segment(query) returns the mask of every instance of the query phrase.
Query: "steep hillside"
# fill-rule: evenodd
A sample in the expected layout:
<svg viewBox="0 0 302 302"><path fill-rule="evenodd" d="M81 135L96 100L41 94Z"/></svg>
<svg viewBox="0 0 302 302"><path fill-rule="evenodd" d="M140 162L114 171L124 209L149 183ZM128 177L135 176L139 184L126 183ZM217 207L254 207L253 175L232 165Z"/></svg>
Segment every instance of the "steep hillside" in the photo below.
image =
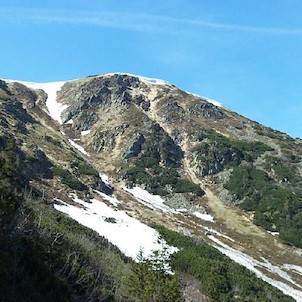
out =
<svg viewBox="0 0 302 302"><path fill-rule="evenodd" d="M49 301L65 293L61 301L148 301L147 289L138 295L136 274L152 265L152 250L158 250L157 258L164 253L166 258L159 270L163 274L151 274L143 284L167 282L165 287L151 289L156 301L177 301L183 299L190 301L291 301L287 294L298 301L302 301L302 210L301 172L302 142L245 118L208 99L191 94L163 81L124 74L109 74L65 82L39 84L26 82L0 81L0 115L1 215L3 251L3 275L6 281L2 296L7 297L14 291L13 301L21 301L15 288L21 288L26 292L25 301L39 300L45 290ZM145 254L137 268L132 262L139 254L142 247ZM166 261L179 274L172 278L166 271ZM21 270L10 271L21 263ZM39 268L36 275L32 270L36 264ZM161 236L161 244L154 243ZM50 277L45 279L45 269ZM243 266L237 265L230 258Z"/></svg>

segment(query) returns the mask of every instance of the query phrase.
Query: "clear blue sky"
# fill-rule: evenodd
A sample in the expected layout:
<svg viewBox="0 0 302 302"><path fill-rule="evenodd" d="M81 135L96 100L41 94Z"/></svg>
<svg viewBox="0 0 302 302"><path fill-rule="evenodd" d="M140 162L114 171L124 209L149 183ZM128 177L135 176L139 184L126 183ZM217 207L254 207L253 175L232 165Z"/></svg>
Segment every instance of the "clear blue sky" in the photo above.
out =
<svg viewBox="0 0 302 302"><path fill-rule="evenodd" d="M166 80L186 90L218 100L232 110L273 128L287 133L295 137L302 137L302 76L302 0L156 0L150 1L142 0L11 0L1 4L0 11L1 40L0 47L1 77L40 82L74 79L94 74L101 74L109 72L127 72Z"/></svg>

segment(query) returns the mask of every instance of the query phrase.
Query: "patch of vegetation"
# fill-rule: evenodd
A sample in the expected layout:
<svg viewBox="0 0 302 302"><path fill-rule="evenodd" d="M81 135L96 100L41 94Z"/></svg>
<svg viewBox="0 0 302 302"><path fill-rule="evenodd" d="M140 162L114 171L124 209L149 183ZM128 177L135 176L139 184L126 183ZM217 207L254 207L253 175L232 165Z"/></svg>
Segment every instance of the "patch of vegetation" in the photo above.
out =
<svg viewBox="0 0 302 302"><path fill-rule="evenodd" d="M245 142L247 141L234 141L232 142L234 146L234 147L241 151L244 155L244 159L248 161L250 161L254 160L263 154L268 151L273 151L273 149L269 146L259 141Z"/></svg>
<svg viewBox="0 0 302 302"><path fill-rule="evenodd" d="M208 174L214 174L221 171L226 167L238 166L241 162L243 160L251 162L260 156L267 151L272 151L272 148L262 142L256 141L251 142L247 141L232 140L220 134L213 130L204 130L204 140L197 146L192 150L196 155L198 161L208 169L204 173L204 175Z"/></svg>
<svg viewBox="0 0 302 302"><path fill-rule="evenodd" d="M2 136L0 139L0 233L5 230L5 225L8 225L13 218L14 214L16 210L19 206L22 200L23 196L23 190L28 184L28 180L23 173L21 164L22 162L22 152L18 148L15 139L11 137L7 136Z"/></svg>
<svg viewBox="0 0 302 302"><path fill-rule="evenodd" d="M256 277L251 271L236 263L212 247L203 242L197 242L192 238L183 235L160 226L155 226L161 236L171 245L178 247L181 250L171 256L171 261L172 269L179 273L183 273L191 275L195 277L200 281L205 292L211 301L216 302L249 301L266 302L283 301L295 301L272 286Z"/></svg>
<svg viewBox="0 0 302 302"><path fill-rule="evenodd" d="M72 189L80 191L83 191L87 189L87 187L80 181L72 175L69 171L64 169L57 166L54 166L52 169L53 174L60 177L62 183L65 184Z"/></svg>
<svg viewBox="0 0 302 302"><path fill-rule="evenodd" d="M51 143L56 146L61 147L62 147L62 145L60 141L58 140L53 138L53 137L46 135L45 134L44 138L46 141Z"/></svg>
<svg viewBox="0 0 302 302"><path fill-rule="evenodd" d="M291 188L283 188L271 179L266 172L257 169L251 166L241 166L234 168L230 177L229 181L225 184L225 188L229 190L234 195L237 200L241 200L240 206L246 210L255 212L254 219L255 223L270 231L279 231L281 239L288 243L292 244L298 247L302 247L302 237L297 235L302 232L302 197L300 192L293 192ZM289 175L286 170L281 167L279 172L281 176Z"/></svg>
<svg viewBox="0 0 302 302"><path fill-rule="evenodd" d="M23 302L84 301L135 301L129 293L134 286L125 284L124 280L133 275L130 269L129 259L122 255L118 249L96 233L72 220L63 214L55 210L43 194L37 188L28 188L29 184L20 172L20 155L14 139L0 137L0 253L0 278L1 282L0 291L1 301ZM165 285L169 285L170 276L161 276L161 279L149 279L154 282L160 280L162 284L162 289L156 293L159 295L172 292ZM69 172L59 167L53 167L54 173L64 179L71 176ZM160 274L147 271L150 276L157 276ZM108 218L108 222L115 223L115 218ZM153 283L148 285L158 288L158 283Z"/></svg>
<svg viewBox="0 0 302 302"><path fill-rule="evenodd" d="M81 225L54 209L52 205L37 188L26 189L30 184L24 178L21 172L19 151L14 140L10 138L0 139L0 212L1 216L0 223L0 277L1 283L0 292L1 300L14 302L21 301L36 302L69 301L150 301L150 296L156 297L155 301L179 301L179 286L177 275L167 275L160 269L153 269L156 262L146 260L141 264L130 264L130 260L123 256L118 249L96 233ZM231 301L235 295L241 297L244 301L291 301L269 286L250 274L247 279L245 270L239 266L233 266L229 264L230 260L215 250L207 246L205 251L191 239L161 228L160 232L170 243L179 247L181 251L173 256L172 261L173 268L180 272L190 273L198 278L213 301ZM70 172L58 167L53 167L53 173L62 178L70 177ZM252 292L255 300L249 299Z"/></svg>
<svg viewBox="0 0 302 302"><path fill-rule="evenodd" d="M107 217L103 220L105 220L105 222L112 223L117 223L116 219L113 217Z"/></svg>
<svg viewBox="0 0 302 302"><path fill-rule="evenodd" d="M136 184L144 184L151 193L158 195L167 195L168 191L167 186L175 193L192 193L198 196L204 195L203 190L197 185L190 181L186 179L181 178L179 174L175 169L169 168L165 168L158 166L151 171L142 167L138 166L130 166L125 175L126 179L131 183Z"/></svg>
<svg viewBox="0 0 302 302"><path fill-rule="evenodd" d="M82 163L79 163L78 168L79 173L82 174L88 175L95 176L97 177L99 174L97 170L90 165L84 162L80 162Z"/></svg>
<svg viewBox="0 0 302 302"><path fill-rule="evenodd" d="M182 301L179 282L177 274L172 275L166 272L165 255L161 255L161 253L155 252L153 256L149 257L148 259L144 257L141 250L137 258L138 262L131 265L131 273L125 282L127 286L126 290L132 301L147 302L153 301L174 302L180 302Z"/></svg>
<svg viewBox="0 0 302 302"><path fill-rule="evenodd" d="M10 99L10 97L6 92L1 89L0 90L0 100L6 101Z"/></svg>
<svg viewBox="0 0 302 302"><path fill-rule="evenodd" d="M275 130L269 127L264 127L259 124L255 124L254 126L255 132L259 135L267 137L274 139L281 140L283 140L285 133L281 132L277 130Z"/></svg>
<svg viewBox="0 0 302 302"><path fill-rule="evenodd" d="M293 168L293 167L289 165L283 163L285 162L280 159L275 157L267 157L266 160L266 168L269 170L273 171L274 174L278 181L289 182L294 184L300 180L300 178L297 173L296 174Z"/></svg>
<svg viewBox="0 0 302 302"><path fill-rule="evenodd" d="M160 145L156 144L149 139L144 143L141 154L138 157L133 159L132 164L126 170L124 175L128 182L134 184L144 184L151 193L158 195L164 195L168 194L168 188L174 192L181 193L192 193L201 196L204 194L203 190L199 186L188 180L181 177L176 168L180 165L180 161L181 157L173 150L174 146L171 152L171 145L170 148L165 148L167 139Z"/></svg>

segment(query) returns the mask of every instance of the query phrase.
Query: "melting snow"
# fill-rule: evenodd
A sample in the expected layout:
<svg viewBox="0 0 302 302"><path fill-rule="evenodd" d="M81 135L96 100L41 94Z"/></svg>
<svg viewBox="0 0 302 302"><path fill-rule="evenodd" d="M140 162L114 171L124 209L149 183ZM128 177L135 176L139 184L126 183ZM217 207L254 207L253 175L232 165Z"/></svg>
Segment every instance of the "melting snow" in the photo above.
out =
<svg viewBox="0 0 302 302"><path fill-rule="evenodd" d="M164 204L164 200L161 196L157 195L153 195L147 191L139 187L133 187L132 189L124 188L124 190L132 194L139 202L152 209L158 209L164 211L162 212L171 213L176 213L178 212Z"/></svg>
<svg viewBox="0 0 302 302"><path fill-rule="evenodd" d="M214 217L209 214L203 214L197 211L196 211L192 213L194 214L193 215L200 219L204 220L205 221L214 222Z"/></svg>
<svg viewBox="0 0 302 302"><path fill-rule="evenodd" d="M186 208L180 208L176 209L177 212L184 213L188 211Z"/></svg>
<svg viewBox="0 0 302 302"><path fill-rule="evenodd" d="M80 151L80 152L89 157L90 155L86 152L84 148L73 141L74 140L68 139L69 143L74 147Z"/></svg>
<svg viewBox="0 0 302 302"><path fill-rule="evenodd" d="M204 229L209 232L213 234L215 234L219 236L229 240L233 242L235 242L235 240L230 237L215 230L215 229L204 226L200 226Z"/></svg>
<svg viewBox="0 0 302 302"><path fill-rule="evenodd" d="M107 187L111 189L112 187L109 182L109 179L107 175L103 173L99 173L99 176L103 182Z"/></svg>
<svg viewBox="0 0 302 302"><path fill-rule="evenodd" d="M92 131L90 130L84 130L86 131L81 131L81 136L83 136L87 135Z"/></svg>
<svg viewBox="0 0 302 302"><path fill-rule="evenodd" d="M226 109L226 107L225 107L219 102L215 100L204 97L200 97L204 99L208 102L218 107L220 107Z"/></svg>
<svg viewBox="0 0 302 302"><path fill-rule="evenodd" d="M145 82L146 83L156 85L170 85L169 83L163 80L154 78L150 78L141 76L128 73L117 72L115 73L108 73L103 76L111 76L117 74L122 75L126 75L138 78L141 82Z"/></svg>
<svg viewBox="0 0 302 302"><path fill-rule="evenodd" d="M39 83L23 81L11 80L6 80L4 81L11 82L17 82L22 84L34 90L41 89L46 92L47 96L46 105L50 116L55 120L62 124L61 115L61 113L69 106L57 102L56 99L57 93L66 82L66 81L53 82L45 83Z"/></svg>
<svg viewBox="0 0 302 302"><path fill-rule="evenodd" d="M76 206L70 205L62 201L58 204L53 205L55 209L66 214L81 224L97 232L119 248L126 256L136 259L139 252L142 248L145 257L147 257L151 255L153 251L157 250L164 251L166 248L169 255L179 250L176 247L170 246L163 240L160 239L160 235L157 231L136 219L127 215L124 211L113 209L102 202L95 199L91 199L91 203L86 203L75 196L73 201L85 207L83 209Z"/></svg>
<svg viewBox="0 0 302 302"><path fill-rule="evenodd" d="M269 233L274 236L279 236L279 232L266 231Z"/></svg>
<svg viewBox="0 0 302 302"><path fill-rule="evenodd" d="M302 291L296 289L292 286L288 284L281 281L277 281L267 276L261 271L257 267L263 268L267 269L270 273L276 274L283 279L286 280L297 287L302 289L302 287L293 280L287 273L283 271L278 267L273 265L263 258L263 262L257 260L248 255L245 254L228 246L212 235L208 236L212 241L216 243L214 247L224 254L236 262L242 265L247 268L251 271L255 273L257 277L267 282L282 291L283 293L292 297L297 301L302 301Z"/></svg>
<svg viewBox="0 0 302 302"><path fill-rule="evenodd" d="M199 95L195 93L190 93L192 92L185 91L185 92L194 96L201 99L206 101L218 107L225 109L227 109L226 107L219 102L215 100L202 96Z"/></svg>
<svg viewBox="0 0 302 302"><path fill-rule="evenodd" d="M151 84L158 85L171 85L167 82L159 79L154 78L150 78L139 76L137 77L141 80L140 81Z"/></svg>
<svg viewBox="0 0 302 302"><path fill-rule="evenodd" d="M102 192L95 190L93 191L95 192L106 200L108 201L115 206L117 206L122 202L118 200L114 195L110 196L109 196L106 194Z"/></svg>
<svg viewBox="0 0 302 302"><path fill-rule="evenodd" d="M284 264L282 267L287 270L290 270L301 275L302 275L302 267L297 265L288 264Z"/></svg>

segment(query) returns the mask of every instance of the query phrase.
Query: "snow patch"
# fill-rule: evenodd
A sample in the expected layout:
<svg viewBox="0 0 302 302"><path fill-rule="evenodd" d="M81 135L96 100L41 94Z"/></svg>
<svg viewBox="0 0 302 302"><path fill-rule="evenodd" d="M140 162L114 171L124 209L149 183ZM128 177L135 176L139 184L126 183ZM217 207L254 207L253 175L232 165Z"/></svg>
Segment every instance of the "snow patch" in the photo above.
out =
<svg viewBox="0 0 302 302"><path fill-rule="evenodd" d="M13 80L4 80L7 82L17 82L22 84L28 87L29 88L36 90L38 89L42 89L47 95L46 105L50 116L55 120L62 124L61 115L61 114L68 106L69 105L62 104L56 101L57 93L57 92L61 90L62 86L67 82L65 81L52 82L44 83L39 83L23 81Z"/></svg>
<svg viewBox="0 0 302 302"><path fill-rule="evenodd" d="M84 130L86 131L81 131L81 136L84 136L90 134L91 130Z"/></svg>
<svg viewBox="0 0 302 302"><path fill-rule="evenodd" d="M283 266L282 266L284 269L292 271L298 274L302 275L302 267L297 265L287 264L283 264Z"/></svg>
<svg viewBox="0 0 302 302"><path fill-rule="evenodd" d="M218 107L226 109L226 107L221 104L221 103L215 100L208 98L204 97L200 97L206 100L208 102Z"/></svg>
<svg viewBox="0 0 302 302"><path fill-rule="evenodd" d="M122 203L120 202L122 201L119 201L114 195L110 196L102 192L95 190L94 191L94 192L101 196L104 199L110 202L112 205L117 206Z"/></svg>
<svg viewBox="0 0 302 302"><path fill-rule="evenodd" d="M84 148L73 141L72 139L68 139L69 143L74 147L80 151L80 152L89 157L90 155L86 152Z"/></svg>
<svg viewBox="0 0 302 302"><path fill-rule="evenodd" d="M186 93L194 96L210 103L218 107L228 110L229 109L224 106L224 105L217 101L203 96L201 96L195 93L190 93L192 92L185 91Z"/></svg>
<svg viewBox="0 0 302 302"><path fill-rule="evenodd" d="M73 201L85 207L83 209L76 206L70 205L62 201L58 204L54 204L55 209L66 214L81 224L97 232L119 248L123 254L136 260L139 252L142 248L145 257L151 256L153 251L159 250L164 252L166 250L169 255L178 251L177 247L170 246L162 239L157 231L136 219L127 215L124 211L113 209L102 202L95 199L91 199L91 203L87 203L75 196L73 197Z"/></svg>
<svg viewBox="0 0 302 302"><path fill-rule="evenodd" d="M99 176L103 182L108 188L112 189L112 187L109 182L109 179L107 175L103 173L99 173Z"/></svg>
<svg viewBox="0 0 302 302"><path fill-rule="evenodd" d="M215 222L214 219L214 217L212 215L208 214L203 214L197 211L195 211L194 213L193 211L193 215L200 219L205 220L203 221Z"/></svg>
<svg viewBox="0 0 302 302"><path fill-rule="evenodd" d="M297 287L302 289L302 287L293 280L287 273L283 271L278 267L273 265L263 258L264 262L259 261L244 253L234 249L225 244L218 239L212 235L207 237L215 243L214 247L227 256L236 262L242 265L247 268L251 271L255 273L258 278L260 278L275 287L282 291L283 293L292 297L297 301L302 301L302 291L296 289L292 286L288 284L281 281L277 281L267 276L260 270L256 267L267 269L271 273L276 274L284 280L289 282Z"/></svg>
<svg viewBox="0 0 302 302"><path fill-rule="evenodd" d="M139 202L148 207L154 210L154 209L158 209L164 212L169 213L176 213L178 212L164 204L164 200L161 196L157 195L154 195L143 189L139 187L133 187L132 189L124 188L124 190L128 192L134 196Z"/></svg>
<svg viewBox="0 0 302 302"><path fill-rule="evenodd" d="M178 212L181 213L186 213L188 210L185 208L180 208L175 210Z"/></svg>
<svg viewBox="0 0 302 302"><path fill-rule="evenodd" d="M169 83L163 80L154 78L150 78L137 75L136 75L129 73L115 72L117 73L109 73L102 75L105 76L110 76L118 74L119 75L126 75L138 78L141 82L144 82L149 84L158 85L167 85L172 86Z"/></svg>
<svg viewBox="0 0 302 302"><path fill-rule="evenodd" d="M204 226L201 227L206 230L206 231L212 233L210 234L215 234L219 236L229 240L233 242L235 242L235 240L228 236L219 232L216 230L212 228Z"/></svg>
<svg viewBox="0 0 302 302"><path fill-rule="evenodd" d="M269 233L274 236L279 236L279 232L266 231Z"/></svg>

